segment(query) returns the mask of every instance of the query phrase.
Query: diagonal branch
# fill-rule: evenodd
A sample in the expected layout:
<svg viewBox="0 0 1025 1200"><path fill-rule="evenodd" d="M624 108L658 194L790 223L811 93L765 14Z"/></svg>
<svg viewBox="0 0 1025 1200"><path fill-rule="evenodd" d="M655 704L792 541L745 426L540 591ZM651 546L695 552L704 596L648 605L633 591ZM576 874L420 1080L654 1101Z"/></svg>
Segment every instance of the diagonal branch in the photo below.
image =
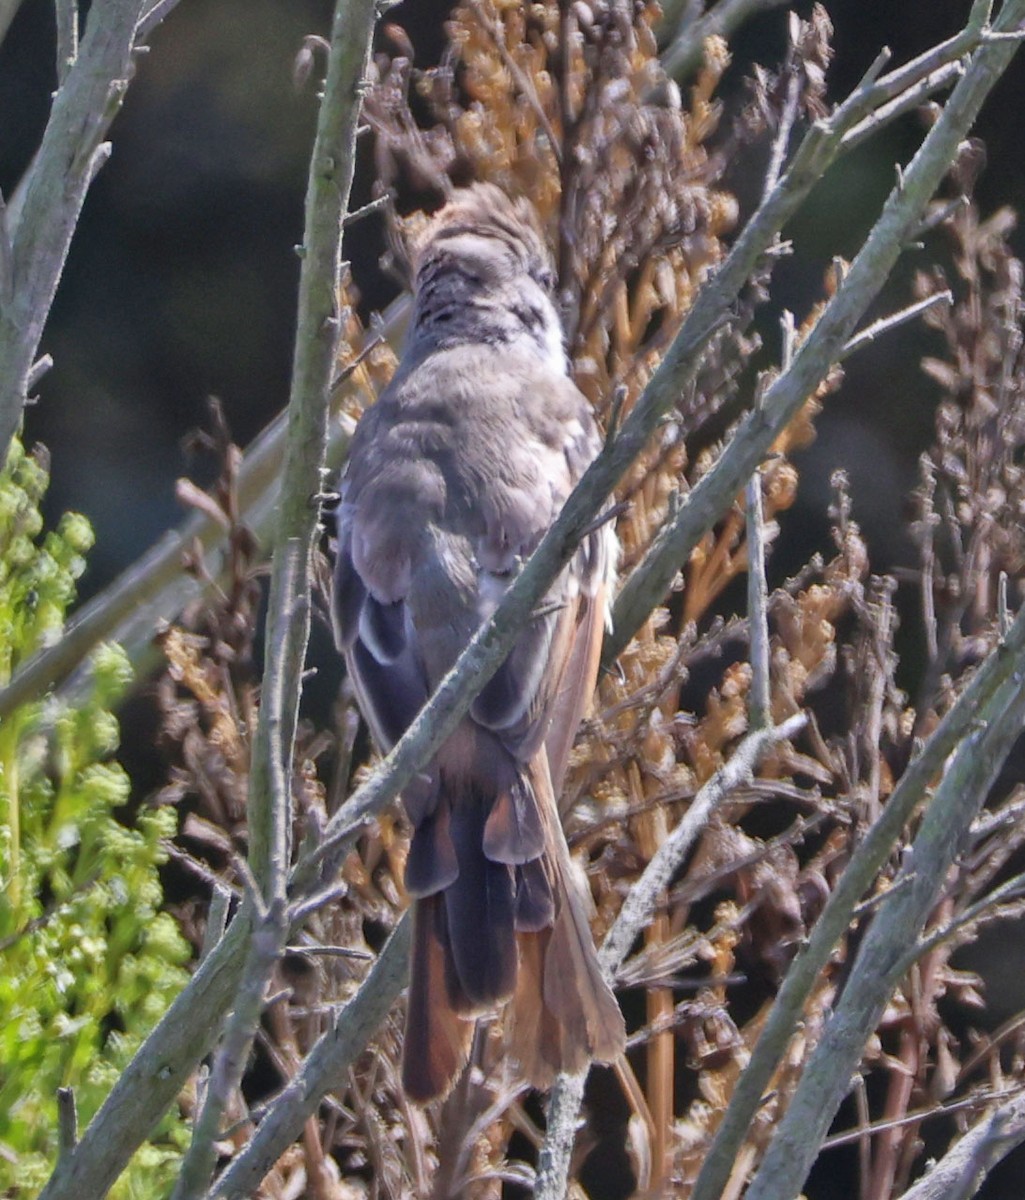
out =
<svg viewBox="0 0 1025 1200"><path fill-rule="evenodd" d="M806 1065L796 1091L746 1195L749 1200L773 1200L798 1194L849 1084L865 1046L903 972L906 946L918 937L942 889L947 873L1025 721L1025 668L1019 660L1015 671L979 713L979 720L960 743L940 782L898 875L867 930L842 993Z"/></svg>
<svg viewBox="0 0 1025 1200"><path fill-rule="evenodd" d="M1020 1094L1002 1104L973 1125L954 1147L935 1163L924 1177L903 1194L902 1200L971 1200L991 1170L1025 1140L1025 1095Z"/></svg>
<svg viewBox="0 0 1025 1200"><path fill-rule="evenodd" d="M219 1178L212 1194L218 1200L243 1200L251 1195L278 1158L299 1135L306 1120L315 1113L322 1097L336 1085L379 1027L407 980L410 937L410 917L404 914L357 993L338 1014L331 1029L324 1033L308 1054L297 1074L274 1100L249 1141Z"/></svg>

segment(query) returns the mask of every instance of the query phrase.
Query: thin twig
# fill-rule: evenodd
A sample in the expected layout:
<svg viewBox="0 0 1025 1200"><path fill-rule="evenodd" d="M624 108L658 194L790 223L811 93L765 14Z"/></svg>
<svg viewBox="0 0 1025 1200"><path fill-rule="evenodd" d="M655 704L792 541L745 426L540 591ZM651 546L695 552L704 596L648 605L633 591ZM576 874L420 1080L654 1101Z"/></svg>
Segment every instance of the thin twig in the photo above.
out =
<svg viewBox="0 0 1025 1200"><path fill-rule="evenodd" d="M963 63L959 60L947 63L924 77L887 103L881 105L846 134L842 142L844 149L852 150L876 135L884 128L907 113L916 111L931 97L943 90L954 85L963 73Z"/></svg>
<svg viewBox="0 0 1025 1200"><path fill-rule="evenodd" d="M750 727L754 730L764 729L771 723L770 682L770 646L768 624L768 593L765 570L765 535L761 477L757 471L749 481L746 488L747 589L751 678L748 705Z"/></svg>
<svg viewBox="0 0 1025 1200"><path fill-rule="evenodd" d="M945 65L959 61L972 52L981 44L984 30L988 28L994 0L973 0L971 9L963 27L958 33L928 49L913 59L879 78L873 87L872 108L884 105L915 86L937 69Z"/></svg>
<svg viewBox="0 0 1025 1200"><path fill-rule="evenodd" d="M763 186L762 201L766 199L777 185L782 173L799 105L801 90L801 81L799 70L795 68L790 71L783 108L779 118L779 125L773 141L769 164Z"/></svg>
<svg viewBox="0 0 1025 1200"><path fill-rule="evenodd" d="M961 1064L956 1077L955 1086L961 1086L979 1067L983 1065L1012 1037L1016 1037L1025 1025L1025 1011L1020 1011L1005 1021L996 1029L986 1035Z"/></svg>
<svg viewBox="0 0 1025 1200"><path fill-rule="evenodd" d="M760 474L756 471L746 485L745 521L748 562L747 592L749 635L749 656L752 675L748 706L750 727L755 730L767 728L771 722L770 681L770 644L768 624L768 590L766 576L764 516ZM781 320L782 342L781 365L783 370L787 370L792 362L796 336L793 314L785 309Z"/></svg>
<svg viewBox="0 0 1025 1200"><path fill-rule="evenodd" d="M336 945L316 945L291 944L284 947L287 953L311 957L337 957L360 960L372 960L374 956L369 952L355 948Z"/></svg>
<svg viewBox="0 0 1025 1200"><path fill-rule="evenodd" d="M1020 1087L994 1094L990 1092L969 1096L960 1100L923 1108L894 1119L883 1119L828 1137L822 1144L822 1150L835 1149L859 1140L866 1136L919 1123L927 1119L944 1116L970 1108L989 1107L998 1101L1022 1095Z"/></svg>
<svg viewBox="0 0 1025 1200"><path fill-rule="evenodd" d="M268 655L262 688L258 727L254 738L247 804L248 829L250 846L248 864L264 902L285 901L290 854L292 758L302 676L309 630L309 557L312 550L312 531L306 535L308 548L304 556L302 531L283 530L275 552L266 634L267 645L275 650ZM327 375L322 382L322 395L327 396Z"/></svg>
<svg viewBox="0 0 1025 1200"><path fill-rule="evenodd" d="M991 29L984 29L981 36L981 40L983 44L993 44L1021 42L1025 39L1025 29L1019 30L995 31Z"/></svg>
<svg viewBox="0 0 1025 1200"><path fill-rule="evenodd" d="M883 335L912 321L932 308L941 305L950 305L954 302L952 294L948 289L933 294L898 311L871 323L849 340L840 352L837 361L844 361L850 356L876 340Z"/></svg>
<svg viewBox="0 0 1025 1200"><path fill-rule="evenodd" d="M393 198L391 194L385 194L346 214L343 219L342 225L343 229L348 229L372 214L388 209L393 204Z"/></svg>
<svg viewBox="0 0 1025 1200"><path fill-rule="evenodd" d="M340 372L332 379L330 389L333 394L347 382L356 371L385 340L380 333L369 338L354 358L344 366Z"/></svg>
<svg viewBox="0 0 1025 1200"><path fill-rule="evenodd" d="M903 962L905 973L918 960L946 942L956 937L967 929L999 914L995 912L1000 906L1019 900L1025 893L1025 873L1019 873L965 909L939 928L934 930L926 937L918 941L906 951ZM1018 915L1018 905L1014 905L1011 912L1005 915Z"/></svg>
<svg viewBox="0 0 1025 1200"><path fill-rule="evenodd" d="M136 27L135 36L136 45L142 44L148 36L169 14L178 4L181 0L156 0L144 11Z"/></svg>
<svg viewBox="0 0 1025 1200"><path fill-rule="evenodd" d="M224 936L232 895L231 891L218 881L214 885L208 908L206 925L199 957L200 962L204 961Z"/></svg>
<svg viewBox="0 0 1025 1200"><path fill-rule="evenodd" d="M38 359L32 366L29 371L26 378L26 388L29 392L34 388L53 366L53 360L51 355L45 354Z"/></svg>

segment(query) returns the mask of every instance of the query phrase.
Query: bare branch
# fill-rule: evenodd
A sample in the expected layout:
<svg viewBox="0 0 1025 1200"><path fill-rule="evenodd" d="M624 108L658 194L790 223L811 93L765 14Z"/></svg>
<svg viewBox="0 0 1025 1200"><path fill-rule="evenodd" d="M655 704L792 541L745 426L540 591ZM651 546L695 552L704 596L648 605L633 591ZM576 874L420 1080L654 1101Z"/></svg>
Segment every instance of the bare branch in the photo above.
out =
<svg viewBox="0 0 1025 1200"><path fill-rule="evenodd" d="M916 110L932 96L955 83L963 73L963 64L960 59L943 65L902 91L892 100L881 105L846 134L842 143L845 150L853 149L905 114Z"/></svg>
<svg viewBox="0 0 1025 1200"><path fill-rule="evenodd" d="M938 1118L971 1109L991 1108L997 1101L1019 1096L1020 1088L974 1093L958 1100L940 1104L933 1103L899 1117L868 1121L856 1128L832 1135L824 1141L822 1149L833 1149L859 1141L878 1133L920 1123L925 1120Z"/></svg>
<svg viewBox="0 0 1025 1200"><path fill-rule="evenodd" d="M950 306L953 302L953 295L948 289L936 293L897 312L875 321L852 337L840 352L839 359L841 361L878 339L882 335L914 320L928 310L939 305Z"/></svg>
<svg viewBox="0 0 1025 1200"><path fill-rule="evenodd" d="M12 274L18 285L0 311L0 453L4 455L20 421L27 392L26 383L89 184L102 158L96 156L108 128L120 106L132 72L132 51L142 0L96 0L91 9L82 44L54 99L50 115L38 152L19 190L18 203L10 205L7 214ZM70 37L70 21L62 21L66 42Z"/></svg>
<svg viewBox="0 0 1025 1200"><path fill-rule="evenodd" d="M1025 1140L1025 1095L1019 1093L1015 1098L1000 1106L976 1123L952 1149L933 1165L929 1172L903 1195L903 1200L967 1200L975 1194L992 1168Z"/></svg>
<svg viewBox="0 0 1025 1200"><path fill-rule="evenodd" d="M1000 916L1020 915L1020 901L1025 892L1025 873L1019 873L967 908L947 923L918 941L905 952L903 967L905 972L918 960L946 942L957 937L966 931L978 927L983 921L992 920Z"/></svg>
<svg viewBox="0 0 1025 1200"><path fill-rule="evenodd" d="M547 1131L539 1153L534 1195L536 1200L558 1200L567 1195L567 1182L572 1151L580 1121L579 1114L583 1100L586 1072L574 1075L559 1075L550 1094L546 1117Z"/></svg>
<svg viewBox="0 0 1025 1200"><path fill-rule="evenodd" d="M757 471L749 481L746 488L747 599L750 636L750 663L752 674L749 698L749 720L751 729L765 729L771 723L770 692L770 646L768 624L768 592L765 570L765 529L760 475Z"/></svg>
<svg viewBox="0 0 1025 1200"><path fill-rule="evenodd" d="M178 4L181 0L153 0L149 7L145 9L137 25L135 37L137 46L143 42L148 36L166 17Z"/></svg>
<svg viewBox="0 0 1025 1200"><path fill-rule="evenodd" d="M29 371L26 382L28 391L33 389L38 383L48 372L53 367L53 359L49 354L45 354L38 359L32 366Z"/></svg>
<svg viewBox="0 0 1025 1200"><path fill-rule="evenodd" d="M205 960L224 935L232 892L219 882L214 882L208 908L206 925L200 953L200 961Z"/></svg>

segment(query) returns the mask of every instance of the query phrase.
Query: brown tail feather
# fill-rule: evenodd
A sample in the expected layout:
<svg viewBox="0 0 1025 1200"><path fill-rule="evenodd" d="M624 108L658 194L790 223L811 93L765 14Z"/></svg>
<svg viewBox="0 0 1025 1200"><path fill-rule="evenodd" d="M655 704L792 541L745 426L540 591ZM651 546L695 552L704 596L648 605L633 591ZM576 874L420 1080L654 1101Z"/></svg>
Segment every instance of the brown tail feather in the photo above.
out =
<svg viewBox="0 0 1025 1200"><path fill-rule="evenodd" d="M584 884L572 863L558 817L545 756L542 752L532 761L529 772L545 826L547 863L553 876L556 911L551 929L519 935L520 961L510 1032L510 1045L525 1074L536 1087L548 1087L559 1071L578 1072L590 1061L613 1062L625 1049L625 1027L620 1009L599 964L588 921L588 900Z"/></svg>
<svg viewBox="0 0 1025 1200"><path fill-rule="evenodd" d="M560 678L556 697L552 707L552 718L545 740L552 790L557 799L562 798L563 783L575 737L581 721L589 710L599 666L604 629L605 589L603 584L592 599L582 600L578 615L578 631Z"/></svg>
<svg viewBox="0 0 1025 1200"><path fill-rule="evenodd" d="M402 1064L403 1084L406 1092L413 1101L424 1102L446 1095L466 1063L474 1022L458 1015L449 995L449 983L446 977L446 947L441 939L443 895L438 894L415 902L413 916L413 945Z"/></svg>
<svg viewBox="0 0 1025 1200"><path fill-rule="evenodd" d="M509 1029L510 1048L524 1075L533 1085L541 1089L549 1088L565 1059L559 1025L544 999L545 961L552 931L547 929L540 932L519 934L520 957L517 987L512 1003L512 1019Z"/></svg>

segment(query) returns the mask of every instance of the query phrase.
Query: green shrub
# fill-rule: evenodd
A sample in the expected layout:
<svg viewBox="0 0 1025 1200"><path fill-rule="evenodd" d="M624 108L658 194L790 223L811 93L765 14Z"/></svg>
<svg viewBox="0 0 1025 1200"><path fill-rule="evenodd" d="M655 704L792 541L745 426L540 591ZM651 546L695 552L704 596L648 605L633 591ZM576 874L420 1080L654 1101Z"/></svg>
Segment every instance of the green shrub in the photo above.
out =
<svg viewBox="0 0 1025 1200"><path fill-rule="evenodd" d="M51 1171L57 1144L56 1088L73 1086L81 1124L89 1120L136 1047L186 979L187 947L170 915L160 912L162 893L157 868L165 857L161 842L175 832L173 810L142 810L128 827L116 815L129 798L129 779L114 757L120 734L113 710L130 681L131 669L120 647L106 645L92 657L87 695L73 706L54 698L25 705L0 725L0 1195L33 1196ZM55 531L44 533L39 504L49 481L44 453L29 454L15 441L0 479L0 683L6 683L21 661L59 637L93 538L87 519L66 513ZM153 1197L166 1194L179 1152L182 1126L169 1117L142 1149L112 1195L120 1197Z"/></svg>

